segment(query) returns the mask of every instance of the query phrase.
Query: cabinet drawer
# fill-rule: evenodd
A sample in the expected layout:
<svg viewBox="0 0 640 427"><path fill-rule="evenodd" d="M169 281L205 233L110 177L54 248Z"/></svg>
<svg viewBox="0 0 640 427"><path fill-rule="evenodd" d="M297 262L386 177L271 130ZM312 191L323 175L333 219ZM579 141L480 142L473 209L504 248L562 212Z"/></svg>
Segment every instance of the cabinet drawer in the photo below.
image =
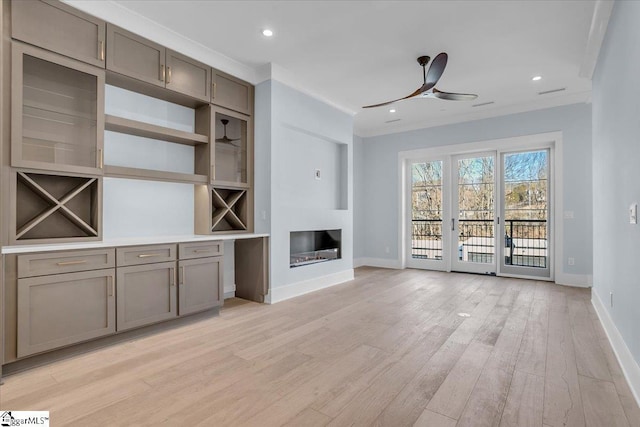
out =
<svg viewBox="0 0 640 427"><path fill-rule="evenodd" d="M116 258L117 266L125 266L145 264L156 263L176 260L176 245L171 244L169 245L157 245L117 248L116 253Z"/></svg>
<svg viewBox="0 0 640 427"><path fill-rule="evenodd" d="M105 22L82 12L59 1L46 0L42 1L34 1L14 0L11 5L12 37L19 40L35 45L96 66L104 68L105 64Z"/></svg>
<svg viewBox="0 0 640 427"><path fill-rule="evenodd" d="M101 270L18 279L17 342L17 356L21 357L72 344L109 334L115 333L115 310L114 269Z"/></svg>
<svg viewBox="0 0 640 427"><path fill-rule="evenodd" d="M179 259L188 259L218 256L223 255L223 241L212 241L210 242L203 242L185 243L179 244Z"/></svg>
<svg viewBox="0 0 640 427"><path fill-rule="evenodd" d="M115 249L101 249L97 250L71 251L47 253L39 253L23 255L18 255L18 277L20 278L65 273L112 268L115 266Z"/></svg>

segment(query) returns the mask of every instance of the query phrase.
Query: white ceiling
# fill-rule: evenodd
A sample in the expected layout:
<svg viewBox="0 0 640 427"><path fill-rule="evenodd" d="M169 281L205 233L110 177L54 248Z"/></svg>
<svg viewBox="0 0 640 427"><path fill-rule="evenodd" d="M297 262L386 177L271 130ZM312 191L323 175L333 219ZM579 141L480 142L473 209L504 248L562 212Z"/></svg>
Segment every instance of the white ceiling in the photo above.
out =
<svg viewBox="0 0 640 427"><path fill-rule="evenodd" d="M596 1L505 1L174 1L120 0L115 3L145 17L235 61L257 70L266 64L275 64L294 76L298 87L355 114L355 133L366 136L455 122L589 100L591 80L578 76L585 57ZM399 98L416 90L422 83L422 72L415 59L421 55L434 56L441 51L449 53L449 63L437 87L441 90L479 94L474 102L458 102L435 99L415 99L395 104L396 114L389 113L389 106L362 111L361 106ZM267 27L273 29L275 36L267 40L260 32ZM563 92L541 96L538 92L566 87ZM471 105L492 101L491 105L476 108ZM544 76L538 83L530 79L535 75Z"/></svg>

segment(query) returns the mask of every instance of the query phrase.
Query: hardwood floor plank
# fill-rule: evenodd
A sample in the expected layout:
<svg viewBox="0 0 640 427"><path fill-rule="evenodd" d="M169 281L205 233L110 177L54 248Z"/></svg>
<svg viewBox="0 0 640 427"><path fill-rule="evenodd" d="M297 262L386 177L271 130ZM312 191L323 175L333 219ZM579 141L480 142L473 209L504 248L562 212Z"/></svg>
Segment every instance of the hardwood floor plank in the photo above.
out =
<svg viewBox="0 0 640 427"><path fill-rule="evenodd" d="M586 425L589 427L599 427L603 426L612 427L625 427L629 426L627 419L617 394L614 384L611 382L587 377L580 375L579 380L585 416Z"/></svg>
<svg viewBox="0 0 640 427"><path fill-rule="evenodd" d="M516 370L513 376L506 403L503 412L500 424L500 427L529 427L540 426L543 421L544 378L539 376Z"/></svg>
<svg viewBox="0 0 640 427"><path fill-rule="evenodd" d="M585 422L577 370L575 353L565 294L559 292L553 296L552 305L549 315L549 331L546 364L544 401L544 423L551 426L583 426Z"/></svg>
<svg viewBox="0 0 640 427"><path fill-rule="evenodd" d="M227 300L218 317L205 317L151 334L141 334L126 341L6 377L0 392L0 408L50 410L56 426L200 425L323 426L327 425L428 426L450 426L545 425L549 427L640 425L640 412L590 302L590 290L559 286L546 282L454 273L366 268L356 269L356 280L270 306L235 299ZM472 314L471 318L459 317L460 311Z"/></svg>
<svg viewBox="0 0 640 427"><path fill-rule="evenodd" d="M524 333L515 369L524 372L540 376L545 376L545 369L547 349L548 321L548 302L546 299L536 298L534 294L534 299ZM536 290L539 294L539 286Z"/></svg>
<svg viewBox="0 0 640 427"><path fill-rule="evenodd" d="M456 420L452 419L440 414L425 409L418 419L413 425L415 427L456 427Z"/></svg>
<svg viewBox="0 0 640 427"><path fill-rule="evenodd" d="M427 409L441 414L457 420L460 416L474 387L491 352L492 347L476 342L472 342L467 348L427 406Z"/></svg>

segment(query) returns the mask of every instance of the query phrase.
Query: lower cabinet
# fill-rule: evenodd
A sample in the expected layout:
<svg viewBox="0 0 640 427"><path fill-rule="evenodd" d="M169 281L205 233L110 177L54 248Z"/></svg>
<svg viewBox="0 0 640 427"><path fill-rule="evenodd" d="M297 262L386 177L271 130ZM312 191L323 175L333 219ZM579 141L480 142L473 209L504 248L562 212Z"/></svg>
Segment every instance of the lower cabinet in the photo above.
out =
<svg viewBox="0 0 640 427"><path fill-rule="evenodd" d="M114 283L115 269L109 269L18 279L17 357L22 357L114 333L116 329Z"/></svg>
<svg viewBox="0 0 640 427"><path fill-rule="evenodd" d="M177 317L176 262L169 262L117 268L117 330L121 331Z"/></svg>
<svg viewBox="0 0 640 427"><path fill-rule="evenodd" d="M223 282L222 278L223 266L222 261L224 257L220 256L179 261L179 315L184 315L212 308L221 305L223 300Z"/></svg>

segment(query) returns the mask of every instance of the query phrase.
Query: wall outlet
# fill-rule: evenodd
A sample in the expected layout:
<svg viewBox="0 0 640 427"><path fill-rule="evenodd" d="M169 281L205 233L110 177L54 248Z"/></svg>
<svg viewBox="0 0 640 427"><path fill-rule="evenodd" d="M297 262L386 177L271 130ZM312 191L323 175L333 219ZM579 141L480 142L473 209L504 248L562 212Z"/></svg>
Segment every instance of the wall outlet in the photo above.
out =
<svg viewBox="0 0 640 427"><path fill-rule="evenodd" d="M571 257L569 257L568 260L568 265L572 266L575 265L575 258Z"/></svg>
<svg viewBox="0 0 640 427"><path fill-rule="evenodd" d="M389 254L390 253L390 249L387 245L387 247L385 247L385 253Z"/></svg>

